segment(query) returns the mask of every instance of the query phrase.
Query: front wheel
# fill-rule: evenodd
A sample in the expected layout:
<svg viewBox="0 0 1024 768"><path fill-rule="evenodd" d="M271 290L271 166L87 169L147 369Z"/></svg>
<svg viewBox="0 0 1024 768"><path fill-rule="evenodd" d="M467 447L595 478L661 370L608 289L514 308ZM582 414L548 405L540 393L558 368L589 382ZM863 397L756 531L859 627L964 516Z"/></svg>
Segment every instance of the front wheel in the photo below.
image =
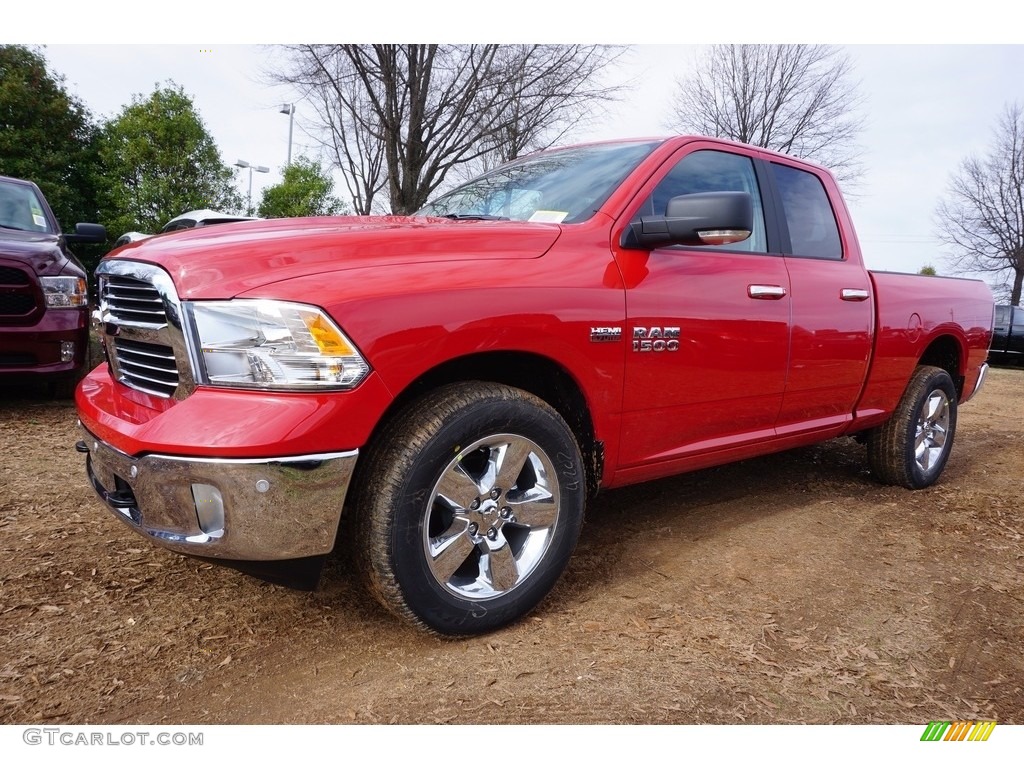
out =
<svg viewBox="0 0 1024 768"><path fill-rule="evenodd" d="M581 456L573 434L559 414L541 400L525 392L501 385L476 382L441 388L412 404L396 417L367 454L367 471L357 491L358 557L372 593L391 611L443 635L471 635L490 631L524 616L548 593L564 569L575 546L582 523L586 484Z"/></svg>
<svg viewBox="0 0 1024 768"><path fill-rule="evenodd" d="M937 480L947 461L952 447L957 418L957 393L951 378L943 368L922 365L917 367L896 409L885 424L871 430L868 436L868 457L872 470L883 482L912 489L926 488Z"/></svg>

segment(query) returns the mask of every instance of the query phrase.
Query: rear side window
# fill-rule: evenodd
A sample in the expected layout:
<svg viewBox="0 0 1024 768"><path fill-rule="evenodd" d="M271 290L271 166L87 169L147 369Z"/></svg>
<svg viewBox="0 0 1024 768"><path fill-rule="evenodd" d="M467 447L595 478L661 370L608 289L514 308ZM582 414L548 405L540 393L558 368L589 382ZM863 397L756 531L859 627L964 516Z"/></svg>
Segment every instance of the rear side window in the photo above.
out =
<svg viewBox="0 0 1024 768"><path fill-rule="evenodd" d="M776 184L780 194L786 223L789 229L792 255L842 260L842 247L837 223L825 189L817 176L804 170L773 163L772 168Z"/></svg>

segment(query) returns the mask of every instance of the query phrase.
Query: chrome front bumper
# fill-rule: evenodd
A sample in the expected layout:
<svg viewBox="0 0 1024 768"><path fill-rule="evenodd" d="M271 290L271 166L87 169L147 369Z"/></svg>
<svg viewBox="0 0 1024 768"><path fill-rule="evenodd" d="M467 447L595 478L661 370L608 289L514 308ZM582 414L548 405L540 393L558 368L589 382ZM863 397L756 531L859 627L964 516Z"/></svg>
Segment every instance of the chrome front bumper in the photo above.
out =
<svg viewBox="0 0 1024 768"><path fill-rule="evenodd" d="M87 454L87 475L98 495L119 518L154 543L180 553L207 558L246 561L273 561L324 555L333 549L341 513L359 451L260 459L222 459L150 455L134 458L119 451L80 426L83 438L76 447Z"/></svg>

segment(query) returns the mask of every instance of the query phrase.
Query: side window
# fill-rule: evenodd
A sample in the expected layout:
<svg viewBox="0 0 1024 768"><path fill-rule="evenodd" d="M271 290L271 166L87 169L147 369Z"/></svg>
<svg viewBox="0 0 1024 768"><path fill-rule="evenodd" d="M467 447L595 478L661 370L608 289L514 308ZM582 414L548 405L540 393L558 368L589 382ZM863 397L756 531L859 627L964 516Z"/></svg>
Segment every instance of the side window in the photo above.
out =
<svg viewBox="0 0 1024 768"><path fill-rule="evenodd" d="M762 201L752 161L748 157L712 150L701 150L692 153L680 160L659 183L639 211L638 215L654 214L664 216L669 200L676 196L704 192L727 191L740 191L749 193L752 197L754 220L754 230L747 240L725 246L701 246L711 248L766 253L767 249Z"/></svg>
<svg viewBox="0 0 1024 768"><path fill-rule="evenodd" d="M826 192L819 178L810 172L788 166L772 163L772 168L776 184L780 194L785 218L789 232L793 255L842 260L843 255L837 222Z"/></svg>
<svg viewBox="0 0 1024 768"><path fill-rule="evenodd" d="M1011 307L1012 315L1012 326L1014 334L1020 334L1024 333L1024 310L1018 307Z"/></svg>
<svg viewBox="0 0 1024 768"><path fill-rule="evenodd" d="M1010 318L1010 307L1000 306L995 307L994 321L994 325L1008 325Z"/></svg>

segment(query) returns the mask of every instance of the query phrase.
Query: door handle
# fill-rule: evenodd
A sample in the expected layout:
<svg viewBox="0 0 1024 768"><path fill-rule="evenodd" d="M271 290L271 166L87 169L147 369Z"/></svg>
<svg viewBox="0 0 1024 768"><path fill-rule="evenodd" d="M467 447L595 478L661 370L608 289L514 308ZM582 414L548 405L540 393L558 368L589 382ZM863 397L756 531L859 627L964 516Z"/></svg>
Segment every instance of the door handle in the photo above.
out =
<svg viewBox="0 0 1024 768"><path fill-rule="evenodd" d="M841 290L841 299L844 301L848 301L859 302L868 299L870 295L868 290L864 289L853 289L847 288Z"/></svg>
<svg viewBox="0 0 1024 768"><path fill-rule="evenodd" d="M785 287L777 285L762 285L752 284L747 287L748 297L752 299L771 300L777 300L786 296L787 292Z"/></svg>

